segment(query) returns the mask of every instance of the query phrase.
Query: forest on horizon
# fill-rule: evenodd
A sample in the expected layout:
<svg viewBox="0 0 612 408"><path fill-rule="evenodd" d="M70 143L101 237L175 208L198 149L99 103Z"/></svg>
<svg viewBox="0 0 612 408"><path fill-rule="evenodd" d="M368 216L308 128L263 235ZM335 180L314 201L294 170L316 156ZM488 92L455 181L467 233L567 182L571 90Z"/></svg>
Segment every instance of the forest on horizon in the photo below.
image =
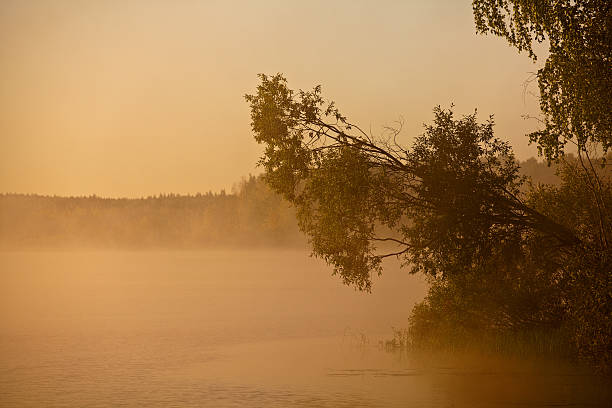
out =
<svg viewBox="0 0 612 408"><path fill-rule="evenodd" d="M189 249L231 247L249 248L266 246L284 248L305 248L306 238L298 229L294 210L290 204L269 188L262 178L251 175L234 186L231 193L224 192L184 195L170 193L142 198L104 198L96 196L76 197L45 196L33 194L0 194L0 249L70 249L75 248L106 249ZM530 178L534 184L554 184L558 181L554 164L550 167L544 162L531 158L520 163L522 174Z"/></svg>

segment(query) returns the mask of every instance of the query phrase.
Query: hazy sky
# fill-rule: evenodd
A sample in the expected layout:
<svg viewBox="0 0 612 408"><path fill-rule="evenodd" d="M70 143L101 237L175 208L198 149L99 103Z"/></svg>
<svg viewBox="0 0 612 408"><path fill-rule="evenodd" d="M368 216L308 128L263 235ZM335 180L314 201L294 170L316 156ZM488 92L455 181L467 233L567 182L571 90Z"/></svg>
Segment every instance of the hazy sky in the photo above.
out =
<svg viewBox="0 0 612 408"><path fill-rule="evenodd" d="M433 106L455 104L457 113L470 113L477 107L482 120L495 113L497 134L511 141L520 159L535 155L535 148L528 146L524 134L537 125L520 117L526 113L537 113L536 98L523 95L523 83L537 67L524 55L520 55L501 39L475 35L470 0L356 1L293 1L111 0L1 0L0 5L0 192L138 197L163 192L191 193L229 188L243 176L261 171L255 168L261 149L251 137L248 106L242 97L257 86L257 73L285 73L292 88L308 88L321 83L324 91L350 119L375 132L403 116L405 123L404 141L422 133L422 123L431 121Z"/></svg>

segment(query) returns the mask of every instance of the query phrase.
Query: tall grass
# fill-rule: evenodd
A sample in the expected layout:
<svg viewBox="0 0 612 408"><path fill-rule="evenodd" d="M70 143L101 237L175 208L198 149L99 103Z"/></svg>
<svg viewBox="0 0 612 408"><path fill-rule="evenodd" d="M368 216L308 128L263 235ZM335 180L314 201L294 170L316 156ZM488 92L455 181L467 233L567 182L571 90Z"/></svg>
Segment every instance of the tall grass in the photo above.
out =
<svg viewBox="0 0 612 408"><path fill-rule="evenodd" d="M567 331L562 329L510 331L496 332L471 331L463 329L446 327L445 329L439 329L434 332L422 333L409 329L399 329L393 328L393 337L383 342L382 346L389 351L400 350L445 351L453 353L475 352L489 354L497 354L506 356L527 357L540 357L561 358L565 360L573 360L576 354L575 348L569 339Z"/></svg>

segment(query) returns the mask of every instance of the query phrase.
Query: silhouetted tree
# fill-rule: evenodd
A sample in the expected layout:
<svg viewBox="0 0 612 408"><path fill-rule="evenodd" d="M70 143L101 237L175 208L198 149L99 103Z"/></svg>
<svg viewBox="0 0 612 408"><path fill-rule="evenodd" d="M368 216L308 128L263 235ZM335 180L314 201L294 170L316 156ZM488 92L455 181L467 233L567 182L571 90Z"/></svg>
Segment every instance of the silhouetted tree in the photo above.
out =
<svg viewBox="0 0 612 408"><path fill-rule="evenodd" d="M544 129L531 133L529 138L537 143L541 153L550 160L559 156L568 142L575 143L580 151L587 152L587 142L594 142L601 145L605 154L612 146L612 56L612 3L608 0L472 0L477 32L494 34L505 38L520 51L526 51L532 59L537 59L533 44L548 42L548 53L545 64L537 73L540 95L540 105L544 118Z"/></svg>
<svg viewBox="0 0 612 408"><path fill-rule="evenodd" d="M283 75L262 76L256 94L245 96L251 108L252 127L255 139L266 147L260 162L265 169L265 180L296 207L299 226L310 240L313 254L327 261L347 284L369 292L373 273L382 273L382 259L396 255L411 272L423 272L433 285L427 299L415 308L410 322L421 338L440 338L442 326L478 335L479 331L518 331L553 328L566 330L565 342L574 344L581 354L609 366L610 356L608 345L612 330L610 318L610 283L612 259L608 243L610 223L602 209L612 207L612 185L603 168L592 165L587 173L583 161L564 158L559 186L526 185L509 145L494 136L492 119L478 124L475 113L457 119L450 110L434 108L434 120L408 149L397 142L399 128L377 138L347 120L332 102L324 101L319 85L309 92L290 90ZM596 180L598 194L592 194Z"/></svg>
<svg viewBox="0 0 612 408"><path fill-rule="evenodd" d="M461 274L467 267L487 263L493 252L510 245L523 231L536 230L554 246L571 246L579 244L579 238L569 229L525 204L519 193L523 180L518 173L518 166L508 144L494 137L492 118L483 124L477 123L475 113L456 120L451 111L436 108L434 121L408 150L396 142L397 130L378 140L347 120L332 103L324 101L319 85L309 92L290 90L282 74L271 77L261 74L257 94L245 96L251 107L252 128L257 141L266 145L262 161L269 184L296 206L300 226L310 239L314 254L326 260L344 280L362 290L370 290L372 272L381 273L381 260L389 256L400 256L413 272L420 271L432 276L439 274ZM393 233L382 236L380 226ZM378 249L387 248L394 243L395 249L385 252Z"/></svg>

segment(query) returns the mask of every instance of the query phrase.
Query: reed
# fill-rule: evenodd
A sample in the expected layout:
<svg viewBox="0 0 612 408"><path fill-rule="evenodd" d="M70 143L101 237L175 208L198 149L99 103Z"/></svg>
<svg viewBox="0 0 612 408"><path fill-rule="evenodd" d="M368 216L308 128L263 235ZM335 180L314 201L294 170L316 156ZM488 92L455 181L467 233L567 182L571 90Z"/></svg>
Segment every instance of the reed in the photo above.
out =
<svg viewBox="0 0 612 408"><path fill-rule="evenodd" d="M434 332L422 333L417 333L409 329L401 329L393 328L393 337L380 343L383 348L388 351L403 350L416 350L461 352L478 352L482 353L524 357L547 357L573 360L576 356L576 350L570 339L567 331L562 329L539 330L506 331L500 332L490 331L486 332L478 331L473 331L457 328L445 327Z"/></svg>

